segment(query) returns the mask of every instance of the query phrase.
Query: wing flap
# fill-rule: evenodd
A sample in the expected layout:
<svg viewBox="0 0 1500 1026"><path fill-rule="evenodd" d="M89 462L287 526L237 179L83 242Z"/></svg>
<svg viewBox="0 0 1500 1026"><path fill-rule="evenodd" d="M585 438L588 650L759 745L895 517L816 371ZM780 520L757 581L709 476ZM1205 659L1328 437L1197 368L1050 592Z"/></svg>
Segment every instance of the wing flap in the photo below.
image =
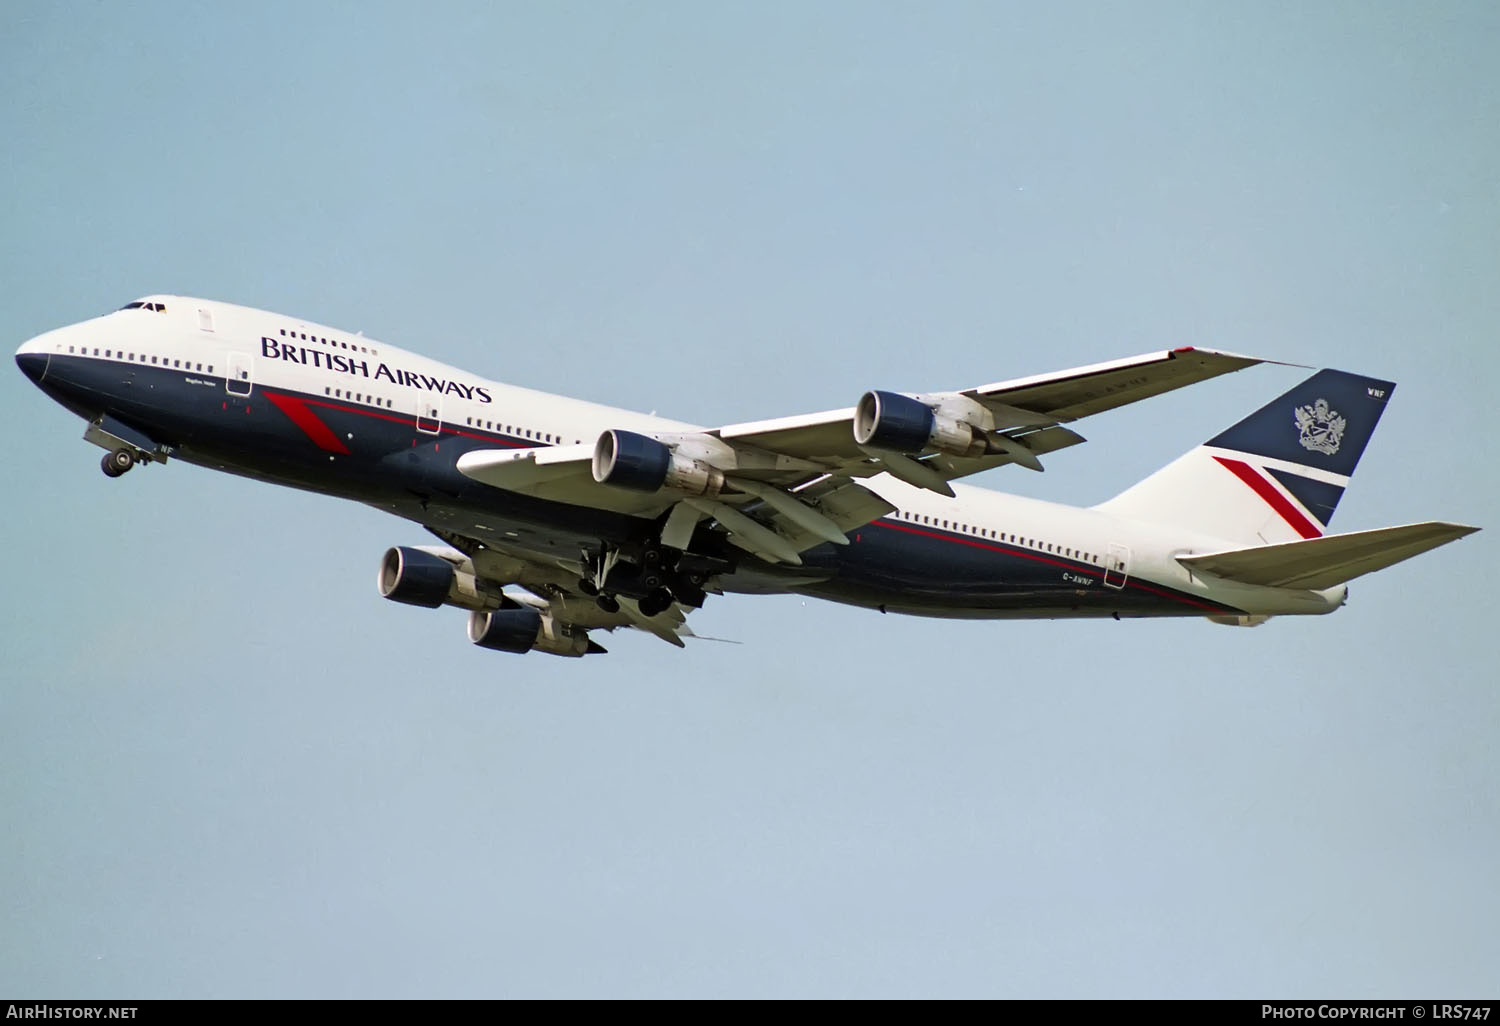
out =
<svg viewBox="0 0 1500 1026"><path fill-rule="evenodd" d="M1194 572L1202 571L1243 583L1276 587L1315 589L1329 588L1400 562L1480 530L1476 527L1444 522L1428 522L1222 552L1178 557L1178 562Z"/></svg>
<svg viewBox="0 0 1500 1026"><path fill-rule="evenodd" d="M529 593L506 592L508 598L536 609L569 627L585 630L603 629L611 632L624 626L651 634L676 647L685 647L681 637L693 635L686 623L687 609L675 602L665 611L655 616L646 616L640 609L637 600L620 597L618 611L605 612L590 599L562 593L555 589L534 589Z"/></svg>
<svg viewBox="0 0 1500 1026"><path fill-rule="evenodd" d="M828 478L796 493L799 499L812 501L820 513L845 533L896 511L894 506L862 485L845 479ZM780 532L799 552L813 547L825 540L815 532L793 522L779 514L773 514Z"/></svg>
<svg viewBox="0 0 1500 1026"><path fill-rule="evenodd" d="M1043 429L1009 436L1038 456L1083 443L1087 439L1070 429L1059 425L1054 425ZM959 457L940 455L928 461L937 465L948 479L955 479L1017 462L1012 456L1002 453L973 457Z"/></svg>

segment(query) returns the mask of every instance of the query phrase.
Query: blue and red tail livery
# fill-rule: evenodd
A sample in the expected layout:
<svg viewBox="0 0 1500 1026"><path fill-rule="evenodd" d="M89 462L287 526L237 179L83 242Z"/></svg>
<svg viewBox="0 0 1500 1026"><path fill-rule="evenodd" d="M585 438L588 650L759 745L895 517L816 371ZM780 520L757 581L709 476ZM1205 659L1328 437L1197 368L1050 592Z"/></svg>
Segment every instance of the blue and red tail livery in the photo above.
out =
<svg viewBox="0 0 1500 1026"><path fill-rule="evenodd" d="M1395 388L1395 383L1325 368L1209 441L1208 445L1320 470L1346 478L1351 477Z"/></svg>
<svg viewBox="0 0 1500 1026"><path fill-rule="evenodd" d="M1396 386L1392 382L1331 369L1319 370L1277 398L1101 507L1117 514L1172 524L1229 542L1274 544L1323 536Z"/></svg>

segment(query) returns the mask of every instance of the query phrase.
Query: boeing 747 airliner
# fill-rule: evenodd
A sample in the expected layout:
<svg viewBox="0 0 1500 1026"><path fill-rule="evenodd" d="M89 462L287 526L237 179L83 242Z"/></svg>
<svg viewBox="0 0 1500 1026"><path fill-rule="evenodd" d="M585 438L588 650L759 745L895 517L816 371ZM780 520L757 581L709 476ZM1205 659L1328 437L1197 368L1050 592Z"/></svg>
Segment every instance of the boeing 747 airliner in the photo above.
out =
<svg viewBox="0 0 1500 1026"><path fill-rule="evenodd" d="M851 409L707 428L502 384L363 336L283 315L207 300L160 294L130 303L115 312L40 335L21 346L16 361L37 387L88 422L83 438L104 448L103 471L110 476L173 459L369 504L427 528L443 544L390 547L378 565L379 593L400 603L468 609L470 641L493 650L575 656L605 651L589 632L635 627L679 646L691 633L685 618L711 594L793 592L895 613L964 618L1195 617L1246 627L1279 615L1328 613L1344 603L1348 581L1474 532L1477 528L1439 521L1335 535L1326 529L1395 386L1388 381L1322 369L1267 405L1102 505L1079 509L951 483L954 479L1009 464L1040 471L1042 457L1084 440L1069 423L1262 361L1221 351L1185 348L938 394L867 391Z"/></svg>

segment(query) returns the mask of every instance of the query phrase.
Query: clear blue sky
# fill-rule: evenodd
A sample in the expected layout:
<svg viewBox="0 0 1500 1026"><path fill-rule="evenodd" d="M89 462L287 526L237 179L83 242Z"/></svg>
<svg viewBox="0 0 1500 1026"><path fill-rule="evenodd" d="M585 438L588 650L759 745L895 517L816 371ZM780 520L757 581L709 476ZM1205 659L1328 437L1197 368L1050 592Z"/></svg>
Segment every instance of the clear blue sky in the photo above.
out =
<svg viewBox="0 0 1500 1026"><path fill-rule="evenodd" d="M951 388L1185 344L1386 376L1400 387L1333 525L1346 531L1438 517L1492 529L1362 581L1337 615L1237 631L1200 622L956 623L879 616L799 598L715 598L695 619L699 632L742 640L676 650L644 635L614 637L605 659L515 658L470 647L460 612L403 608L377 598L374 569L386 545L427 541L420 529L361 507L168 464L106 481L79 423L13 370L0 377L11 549L0 605L0 994L59 997L294 996L1456 996L1492 994L1500 977L1500 711L1493 652L1496 328L1500 318L1500 11L1491 3L1045 4L9 4L0 33L0 333L10 344L155 291L213 296L363 331L505 381L710 424L846 406L867 388ZM1079 425L1091 442L1053 457L1045 475L997 471L977 483L1080 504L1104 499L1294 383L1301 371L1265 366Z"/></svg>

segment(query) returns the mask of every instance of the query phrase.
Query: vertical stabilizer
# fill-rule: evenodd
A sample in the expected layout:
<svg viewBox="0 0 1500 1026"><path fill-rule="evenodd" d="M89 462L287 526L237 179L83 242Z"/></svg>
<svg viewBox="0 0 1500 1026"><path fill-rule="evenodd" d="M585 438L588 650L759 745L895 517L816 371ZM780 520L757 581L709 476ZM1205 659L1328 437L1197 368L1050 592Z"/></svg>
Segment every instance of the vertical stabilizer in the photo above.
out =
<svg viewBox="0 0 1500 1026"><path fill-rule="evenodd" d="M1099 507L1113 515L1173 525L1243 544L1273 544L1322 536L1395 387L1389 382L1325 368L1249 416Z"/></svg>

